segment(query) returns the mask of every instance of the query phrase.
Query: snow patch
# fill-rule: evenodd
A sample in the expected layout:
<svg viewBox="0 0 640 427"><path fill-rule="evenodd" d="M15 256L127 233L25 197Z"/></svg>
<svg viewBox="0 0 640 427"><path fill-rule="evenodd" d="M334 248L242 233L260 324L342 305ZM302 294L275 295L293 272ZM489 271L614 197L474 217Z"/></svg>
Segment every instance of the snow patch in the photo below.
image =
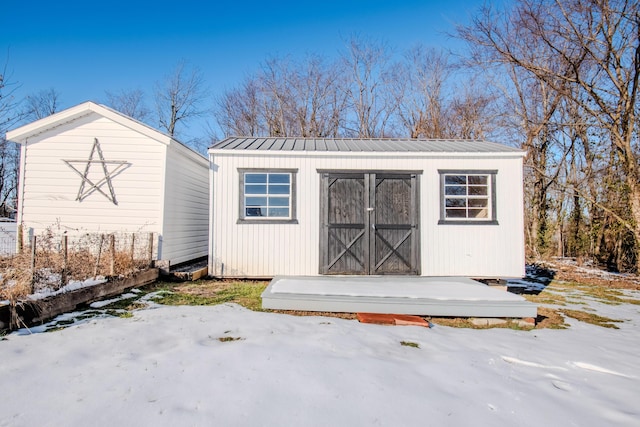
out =
<svg viewBox="0 0 640 427"><path fill-rule="evenodd" d="M83 288L93 286L107 282L107 279L99 276L98 278L94 279L87 279L83 281L69 281L67 285L55 290L48 288L39 291L33 294L29 295L29 299L34 300L38 300L72 291Z"/></svg>
<svg viewBox="0 0 640 427"><path fill-rule="evenodd" d="M10 334L0 343L2 380L8 387L0 387L0 425L41 425L44 418L48 425L297 425L399 425L408 426L437 425L489 425L493 426L596 425L636 426L640 413L637 403L637 379L633 378L640 346L637 336L640 316L635 306L623 305L615 307L628 320L616 331L586 324L565 330L539 330L524 332L507 329L475 330L437 326L431 329L410 326L399 328L359 323L355 321L315 316L303 317L249 311L234 304L205 307L154 305L152 309L135 310L131 318L104 317L90 318L58 332L29 335ZM419 349L402 346L401 341L421 343ZM105 411L105 402L117 410Z"/></svg>
<svg viewBox="0 0 640 427"><path fill-rule="evenodd" d="M92 308L101 308L108 305L112 304L112 303L126 299L135 298L137 295L137 293L130 292L128 293L122 294L119 296L115 298L104 300L99 301L91 303L90 306Z"/></svg>
<svg viewBox="0 0 640 427"><path fill-rule="evenodd" d="M605 368L594 365L588 363L580 362L572 362L573 365L580 368L601 373L619 376L627 378L636 378L636 377L624 374Z"/></svg>
<svg viewBox="0 0 640 427"><path fill-rule="evenodd" d="M513 364L517 364L523 366L538 368L553 370L566 370L566 368L556 366L552 366L540 364L535 362L531 362L519 359L512 357L504 356L500 356L505 362Z"/></svg>
<svg viewBox="0 0 640 427"><path fill-rule="evenodd" d="M364 279L360 278L345 278L333 277L329 279L308 277L293 278L283 277L274 279L270 289L272 294L289 294L374 297L381 298L400 298L467 301L524 301L521 296L495 289L470 279L445 277L403 278L399 279L387 278ZM393 280L401 281L394 286Z"/></svg>

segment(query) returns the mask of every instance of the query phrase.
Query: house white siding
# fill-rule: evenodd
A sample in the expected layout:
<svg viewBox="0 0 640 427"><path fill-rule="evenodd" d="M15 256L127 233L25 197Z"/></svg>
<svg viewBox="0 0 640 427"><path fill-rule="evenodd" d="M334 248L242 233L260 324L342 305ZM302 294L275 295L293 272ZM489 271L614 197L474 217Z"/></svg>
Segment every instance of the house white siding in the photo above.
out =
<svg viewBox="0 0 640 427"><path fill-rule="evenodd" d="M157 258L175 264L206 256L208 235L208 160L168 136L143 124L106 107L87 102L7 133L7 139L21 144L21 166L18 196L18 223L22 225L26 233L40 233L48 229L55 233L107 233L116 232L155 233L157 237ZM90 154L95 144L99 144L106 164L101 164L97 146L87 172ZM78 201L78 194L84 181L84 196ZM106 194L90 190L93 183ZM117 164L108 162L123 162L124 166L116 172ZM116 203L111 199L110 180Z"/></svg>
<svg viewBox="0 0 640 427"><path fill-rule="evenodd" d="M170 242L170 245L165 246L161 258L171 259L173 264L207 256L208 246L208 211L209 207L208 164L207 160L182 146L176 144L169 146L169 152L166 159L163 233L164 242Z"/></svg>
<svg viewBox="0 0 640 427"><path fill-rule="evenodd" d="M520 153L450 155L434 153L402 153L292 152L257 150L219 150L211 149L212 193L212 219L210 258L210 275L230 277L271 277L277 275L319 275L320 259L320 170L349 171L419 171L420 221L420 275L427 276L519 277L524 273L523 205L522 198L522 157ZM254 224L238 223L240 196L239 169L297 169L296 216L297 224ZM440 177L438 172L442 169L497 170L496 183L497 225L440 225Z"/></svg>

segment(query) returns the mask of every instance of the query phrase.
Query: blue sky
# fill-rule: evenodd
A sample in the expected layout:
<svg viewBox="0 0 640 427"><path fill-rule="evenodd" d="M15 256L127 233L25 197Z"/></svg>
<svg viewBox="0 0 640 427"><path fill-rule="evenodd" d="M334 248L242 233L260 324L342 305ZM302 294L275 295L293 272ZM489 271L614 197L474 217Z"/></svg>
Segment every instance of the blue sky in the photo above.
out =
<svg viewBox="0 0 640 427"><path fill-rule="evenodd" d="M319 54L330 58L336 56L348 38L355 34L385 41L399 52L420 43L427 46L455 48L458 43L445 34L453 31L455 24L469 20L484 0L450 0L445 2L408 0L387 1L373 0L326 0L318 2L292 1L269 2L265 1L224 2L210 1L134 1L113 0L105 2L33 0L29 1L10 1L3 9L3 22L0 26L0 67L5 64L12 81L21 84L15 95L20 97L53 87L60 95L61 107L66 108L87 100L106 102L105 91L117 92L121 90L142 89L147 93L147 103L151 106L153 84L171 72L179 61L183 60L201 69L211 94L217 95L239 83L245 75L254 73L267 57L290 55L294 58L302 58L307 53Z"/></svg>

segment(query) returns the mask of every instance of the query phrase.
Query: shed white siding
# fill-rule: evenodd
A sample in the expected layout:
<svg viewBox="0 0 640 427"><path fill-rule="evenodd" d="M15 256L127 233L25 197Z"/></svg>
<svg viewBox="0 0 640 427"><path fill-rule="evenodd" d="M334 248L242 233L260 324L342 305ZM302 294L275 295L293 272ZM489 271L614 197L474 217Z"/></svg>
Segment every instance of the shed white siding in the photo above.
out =
<svg viewBox="0 0 640 427"><path fill-rule="evenodd" d="M353 171L420 171L420 255L422 276L522 277L524 271L523 203L522 196L522 153L481 153L323 152L244 150L210 150L212 182L212 220L210 256L210 275L230 277L271 277L277 275L318 275L320 258L320 170ZM297 169L297 224L238 224L240 192L238 170L248 168L273 169ZM497 218L499 225L439 225L440 213L440 169L497 170L496 181Z"/></svg>
<svg viewBox="0 0 640 427"><path fill-rule="evenodd" d="M206 257L208 252L208 233L209 225L208 211L209 207L208 162L205 158L194 153L182 146L174 144L168 147L169 152L166 158L165 185L163 232L163 241L170 244L163 245L163 252L158 256L163 259L171 259L173 264L183 262L198 258Z"/></svg>
<svg viewBox="0 0 640 427"><path fill-rule="evenodd" d="M54 232L80 233L141 232L152 232L158 235L157 257L174 264L205 256L207 252L208 226L208 160L169 137L113 110L89 102L72 108L7 133L7 139L21 143L21 166L18 196L18 221L27 232L40 233L49 228ZM126 162L125 167L110 177L117 205L96 190L81 200L76 200L84 178L65 161L78 161L73 165L83 173L96 139L107 162L118 161ZM94 184L106 179L101 163L91 163L87 177ZM107 194L111 194L105 183L100 188ZM114 170L115 165L107 163L108 171ZM92 160L99 160L99 154L95 152ZM86 182L85 191L92 187Z"/></svg>
<svg viewBox="0 0 640 427"><path fill-rule="evenodd" d="M88 115L29 139L21 147L24 160L21 176L24 181L18 198L20 204L18 221L28 228L33 228L36 233L52 226L53 230L89 232L140 231L161 232L163 169L166 146L95 113ZM118 204L116 205L96 191L80 202L75 199L83 179L62 160L87 160L94 143L94 137L98 139L106 160L124 160L130 165L111 179ZM89 178L96 182L101 179L99 168L94 163Z"/></svg>

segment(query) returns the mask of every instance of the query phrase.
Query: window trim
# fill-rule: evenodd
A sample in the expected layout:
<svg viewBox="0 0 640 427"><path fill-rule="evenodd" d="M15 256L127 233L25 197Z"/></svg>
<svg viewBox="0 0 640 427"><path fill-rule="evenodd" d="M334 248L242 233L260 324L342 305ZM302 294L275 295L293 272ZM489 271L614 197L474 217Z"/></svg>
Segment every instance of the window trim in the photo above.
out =
<svg viewBox="0 0 640 427"><path fill-rule="evenodd" d="M297 215L297 177L298 169L266 168L238 168L239 182L239 208L237 224L298 224ZM290 190L290 218L274 217L245 217L245 195L244 191L245 177L245 173L264 173L269 174L274 173L288 173L291 175Z"/></svg>
<svg viewBox="0 0 640 427"><path fill-rule="evenodd" d="M496 185L496 180L497 170L484 170L464 169L460 170L438 169L440 180L440 218L438 222L439 225L499 225L497 218ZM446 217L445 206L445 175L486 175L489 177L490 187L489 198L490 196L490 218L484 219L478 219L472 220L467 218L455 219Z"/></svg>

